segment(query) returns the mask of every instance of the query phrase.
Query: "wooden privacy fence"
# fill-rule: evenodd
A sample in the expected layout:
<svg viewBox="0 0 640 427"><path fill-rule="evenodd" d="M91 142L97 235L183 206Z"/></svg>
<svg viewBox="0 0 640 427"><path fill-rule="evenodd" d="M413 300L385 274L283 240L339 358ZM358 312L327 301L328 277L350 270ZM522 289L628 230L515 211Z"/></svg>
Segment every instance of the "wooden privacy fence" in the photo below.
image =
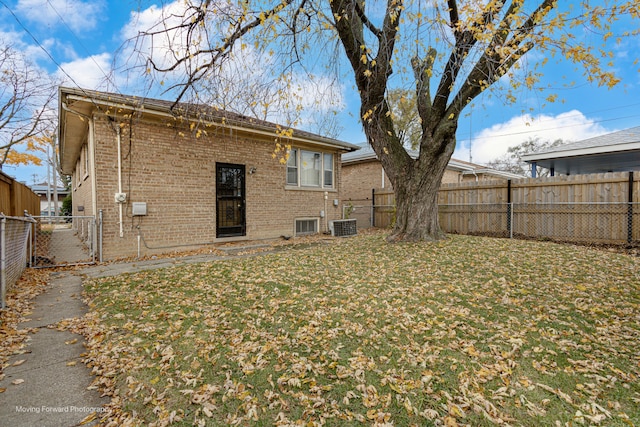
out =
<svg viewBox="0 0 640 427"><path fill-rule="evenodd" d="M21 276L27 264L27 249L29 240L31 224L33 220L24 216L24 211L40 213L40 197L25 185L18 182L0 171L0 308L5 309L7 290L11 288Z"/></svg>
<svg viewBox="0 0 640 427"><path fill-rule="evenodd" d="M29 187L0 172L0 212L8 216L24 216L25 210L31 213L40 214L40 197L32 191Z"/></svg>
<svg viewBox="0 0 640 427"><path fill-rule="evenodd" d="M502 181L485 181L455 184L444 184L439 191L439 222L444 231L449 233L546 238L557 240L600 243L631 244L640 244L640 173L630 172L568 176ZM374 226L385 227L392 225L395 214L393 192L374 192Z"/></svg>

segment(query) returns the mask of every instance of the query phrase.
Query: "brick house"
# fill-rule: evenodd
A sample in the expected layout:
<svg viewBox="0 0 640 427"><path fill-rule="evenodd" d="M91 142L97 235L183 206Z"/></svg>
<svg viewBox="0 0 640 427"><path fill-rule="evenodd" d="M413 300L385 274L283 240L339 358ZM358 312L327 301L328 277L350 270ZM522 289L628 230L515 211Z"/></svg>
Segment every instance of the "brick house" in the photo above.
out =
<svg viewBox="0 0 640 427"><path fill-rule="evenodd" d="M387 190L392 191L392 186L373 150L369 147L362 147L360 150L346 154L342 158L342 193L344 201L355 200L370 200L373 188L377 191ZM505 179L519 179L524 177L519 175L489 168L476 164L451 158L442 180L442 184ZM413 158L417 158L418 153L410 150L409 153Z"/></svg>
<svg viewBox="0 0 640 427"><path fill-rule="evenodd" d="M393 189L390 181L371 147L361 146L360 150L342 155L342 193L343 206L348 207L356 206L357 212L351 216L357 220L358 228L368 227L371 222L371 208L373 201L373 192L382 193L391 193ZM523 178L522 176L508 172L500 171L476 164L451 158L442 179L442 184L476 181L518 179ZM409 150L409 154L415 159L419 153L415 151ZM393 197L387 197L390 201ZM381 221L385 224L389 221Z"/></svg>
<svg viewBox="0 0 640 427"><path fill-rule="evenodd" d="M95 215L102 218L101 259L175 251L228 241L268 239L326 231L330 221L341 217L341 154L358 149L355 145L301 131L283 129L275 124L224 111L181 103L173 110L171 102L79 89L59 88L59 139L60 166L63 173L72 176L73 215ZM290 155L286 161L283 153L288 151Z"/></svg>

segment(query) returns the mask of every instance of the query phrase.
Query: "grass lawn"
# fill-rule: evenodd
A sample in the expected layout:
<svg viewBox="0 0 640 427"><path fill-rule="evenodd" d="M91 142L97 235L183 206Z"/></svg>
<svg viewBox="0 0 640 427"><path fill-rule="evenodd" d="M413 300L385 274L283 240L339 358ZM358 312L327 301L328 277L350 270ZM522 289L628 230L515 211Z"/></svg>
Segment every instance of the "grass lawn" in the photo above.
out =
<svg viewBox="0 0 640 427"><path fill-rule="evenodd" d="M458 236L433 244L386 244L383 234L370 234L273 254L141 273L87 282L87 295L92 311L80 325L89 339L88 362L98 376L95 385L112 395L111 411L104 424L120 425L375 426L575 426L579 425L640 426L640 259L622 254L540 242Z"/></svg>

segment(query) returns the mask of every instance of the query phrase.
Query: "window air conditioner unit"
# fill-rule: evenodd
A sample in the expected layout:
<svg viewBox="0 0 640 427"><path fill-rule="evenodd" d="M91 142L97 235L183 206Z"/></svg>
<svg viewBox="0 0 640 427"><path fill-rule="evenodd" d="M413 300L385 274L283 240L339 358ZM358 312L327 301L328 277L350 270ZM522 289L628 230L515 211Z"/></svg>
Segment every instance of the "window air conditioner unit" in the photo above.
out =
<svg viewBox="0 0 640 427"><path fill-rule="evenodd" d="M332 236L341 237L352 236L357 234L356 223L356 219L345 219L341 220L337 220L331 221L329 226Z"/></svg>

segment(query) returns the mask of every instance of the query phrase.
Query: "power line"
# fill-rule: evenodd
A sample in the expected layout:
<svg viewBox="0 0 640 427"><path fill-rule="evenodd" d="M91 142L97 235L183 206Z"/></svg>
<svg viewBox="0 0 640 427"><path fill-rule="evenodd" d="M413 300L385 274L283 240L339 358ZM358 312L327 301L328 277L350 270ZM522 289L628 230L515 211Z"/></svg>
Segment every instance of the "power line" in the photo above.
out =
<svg viewBox="0 0 640 427"><path fill-rule="evenodd" d="M95 65L105 78L114 88L116 93L120 93L120 92L115 82L102 68L97 62L94 57L88 50L77 36L54 6L51 1L52 0L47 0L47 3L56 14L60 20L62 22L69 32Z"/></svg>
<svg viewBox="0 0 640 427"><path fill-rule="evenodd" d="M83 92L95 107L100 108L95 102L90 94L87 93L85 89L78 84L72 76L68 74L65 70L52 55L39 41L32 33L20 20L16 15L13 10L8 7L4 0L0 0L0 4L5 7L14 18L18 24L34 41L37 45L50 59L63 74L69 78L69 79L75 86L77 88Z"/></svg>
<svg viewBox="0 0 640 427"><path fill-rule="evenodd" d="M502 134L494 134L490 135L490 138L498 138L512 136L527 134L536 133L553 130L568 128L579 126L584 126L584 122L579 124L574 124L554 127L535 130L515 132ZM610 119L606 119L590 121L589 124L593 124L606 122L625 119L637 117L640 115L630 115L632 116L619 117ZM484 137L477 137L473 139L475 139Z"/></svg>
<svg viewBox="0 0 640 427"><path fill-rule="evenodd" d="M0 0L0 4L2 4L9 12L20 26L34 41L37 45L50 59L56 66L59 69L79 88L81 87L78 84L62 67L54 58L50 53L39 41L31 32L20 20L17 16L12 9L10 9L4 1Z"/></svg>
<svg viewBox="0 0 640 427"><path fill-rule="evenodd" d="M590 115L605 112L633 107L640 106L640 102L620 106L590 111L588 112L581 112L564 116L562 118L571 118ZM569 125L544 129L517 132L513 133L494 135L491 137L498 137L532 133L549 130L559 129L584 125L582 124L575 124L573 125ZM590 123L599 123L620 120L631 118L638 117L638 113L634 115L597 120L590 121ZM536 121L537 124L554 121L554 118L544 118ZM469 138L460 138L463 140L473 138L473 134L471 131L467 134L463 134L460 136L466 136Z"/></svg>

